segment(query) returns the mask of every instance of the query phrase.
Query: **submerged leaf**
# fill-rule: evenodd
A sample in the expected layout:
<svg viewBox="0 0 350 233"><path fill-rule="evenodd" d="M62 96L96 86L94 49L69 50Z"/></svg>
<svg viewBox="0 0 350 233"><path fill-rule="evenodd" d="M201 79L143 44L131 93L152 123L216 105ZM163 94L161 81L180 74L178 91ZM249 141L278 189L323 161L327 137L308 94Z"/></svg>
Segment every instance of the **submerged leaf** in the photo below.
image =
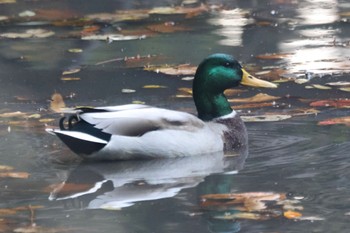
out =
<svg viewBox="0 0 350 233"><path fill-rule="evenodd" d="M263 216L263 215L256 213L243 212L240 212L232 214L227 214L214 216L214 219L226 220L243 219L253 220L257 220L266 219Z"/></svg>
<svg viewBox="0 0 350 233"><path fill-rule="evenodd" d="M241 116L242 120L245 122L269 122L280 121L288 119L292 117L291 115L281 115L278 114L274 115L266 115L248 116Z"/></svg>

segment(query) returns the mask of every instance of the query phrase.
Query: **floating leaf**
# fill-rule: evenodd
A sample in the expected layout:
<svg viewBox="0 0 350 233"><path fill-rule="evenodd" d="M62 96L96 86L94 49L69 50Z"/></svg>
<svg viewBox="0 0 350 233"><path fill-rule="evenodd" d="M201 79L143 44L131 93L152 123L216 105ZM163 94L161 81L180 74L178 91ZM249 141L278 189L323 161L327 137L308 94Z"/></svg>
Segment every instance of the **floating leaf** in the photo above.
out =
<svg viewBox="0 0 350 233"><path fill-rule="evenodd" d="M29 173L25 172L0 172L0 177L3 178L12 178L27 179L30 175Z"/></svg>
<svg viewBox="0 0 350 233"><path fill-rule="evenodd" d="M39 119L39 122L44 123L49 123L55 121L55 119L51 118L42 118L44 119Z"/></svg>
<svg viewBox="0 0 350 233"><path fill-rule="evenodd" d="M85 40L103 40L111 42L114 41L125 41L134 40L145 39L146 37L145 35L135 36L127 36L120 34L106 34L102 35L90 35L84 36L80 39Z"/></svg>
<svg viewBox="0 0 350 233"><path fill-rule="evenodd" d="M14 168L10 166L4 165L0 165L0 171L9 171L14 170Z"/></svg>
<svg viewBox="0 0 350 233"><path fill-rule="evenodd" d="M317 89L324 90L328 90L333 89L331 87L318 84L313 84L312 86Z"/></svg>
<svg viewBox="0 0 350 233"><path fill-rule="evenodd" d="M4 21L10 19L6 16L4 16L0 15L0 21Z"/></svg>
<svg viewBox="0 0 350 233"><path fill-rule="evenodd" d="M64 81L77 81L82 80L78 77L61 77L61 80Z"/></svg>
<svg viewBox="0 0 350 233"><path fill-rule="evenodd" d="M292 219L297 219L301 217L303 215L299 212L289 210L283 213L283 214L285 218Z"/></svg>
<svg viewBox="0 0 350 233"><path fill-rule="evenodd" d="M280 121L288 119L292 117L291 115L258 115L256 116L241 116L242 120L245 122L269 122Z"/></svg>
<svg viewBox="0 0 350 233"><path fill-rule="evenodd" d="M343 124L347 126L350 126L350 116L345 116L347 117L341 117L335 118L324 120L319 122L318 125L328 125Z"/></svg>
<svg viewBox="0 0 350 233"><path fill-rule="evenodd" d="M189 64L180 64L182 65L174 66L167 66L169 65L163 66L153 66L145 67L144 70L151 71L153 71L157 73L162 73L170 75L194 75L196 71L197 67L196 66L192 66Z"/></svg>
<svg viewBox="0 0 350 233"><path fill-rule="evenodd" d="M5 4L12 3L16 3L16 0L0 0L0 4Z"/></svg>
<svg viewBox="0 0 350 233"><path fill-rule="evenodd" d="M18 233L56 233L69 232L73 232L73 231L77 232L82 231L82 229L78 230L79 229L61 228L50 228L39 226L37 226L36 224L25 227L14 228L13 232Z"/></svg>
<svg viewBox="0 0 350 233"><path fill-rule="evenodd" d="M73 69L66 70L62 72L62 75L65 75L72 74L80 72L81 69L79 68L71 68Z"/></svg>
<svg viewBox="0 0 350 233"><path fill-rule="evenodd" d="M0 114L0 118L13 118L15 117L22 118L26 116L26 113L21 112L19 111L15 111L17 112L12 112L4 113Z"/></svg>
<svg viewBox="0 0 350 233"><path fill-rule="evenodd" d="M167 88L167 86L157 85L144 85L143 88L148 89L156 89L163 88Z"/></svg>
<svg viewBox="0 0 350 233"><path fill-rule="evenodd" d="M24 11L18 14L20 17L32 17L36 15L36 13L32 11L27 10L25 11Z"/></svg>
<svg viewBox="0 0 350 233"><path fill-rule="evenodd" d="M299 78L297 80L296 78L294 82L298 84L302 84L306 83L310 81L309 79Z"/></svg>
<svg viewBox="0 0 350 233"><path fill-rule="evenodd" d="M255 95L255 96L247 98L236 98L227 100L230 102L237 103L243 102L241 103L254 102L256 103L270 101L276 100L281 98L280 97L268 95L269 94L259 93Z"/></svg>
<svg viewBox="0 0 350 233"><path fill-rule="evenodd" d="M72 48L67 50L69 51L67 52L74 53L79 53L83 52L83 49L77 48Z"/></svg>
<svg viewBox="0 0 350 233"><path fill-rule="evenodd" d="M326 83L326 85L339 87L350 86L350 82L338 81L340 82L332 82Z"/></svg>
<svg viewBox="0 0 350 233"><path fill-rule="evenodd" d="M298 220L311 221L311 222L316 221L324 221L325 219L326 218L315 216L300 216L298 219Z"/></svg>
<svg viewBox="0 0 350 233"><path fill-rule="evenodd" d="M134 93L137 91L133 89L122 89L121 92L124 93Z"/></svg>
<svg viewBox="0 0 350 233"><path fill-rule="evenodd" d="M175 7L156 7L149 11L149 14L160 14L169 15L182 14L186 15L186 18L191 18L206 12L209 10L208 6L204 4L202 4L198 7L192 7L194 8L186 7L181 7L183 6Z"/></svg>
<svg viewBox="0 0 350 233"><path fill-rule="evenodd" d="M117 11L114 13L103 13L91 14L86 16L87 19L101 21L106 22L110 22L115 23L113 22L131 21L135 21L145 19L149 17L149 15L148 10L144 10L143 9L139 10L133 10Z"/></svg>
<svg viewBox="0 0 350 233"><path fill-rule="evenodd" d="M52 31L47 30L43 29L30 29L23 32L12 32L4 33L0 34L0 38L1 37L12 39L21 38L23 39L28 38L46 38L54 35L55 33Z"/></svg>
<svg viewBox="0 0 350 233"><path fill-rule="evenodd" d="M350 87L342 87L344 88L339 88L339 90L347 92L350 92Z"/></svg>
<svg viewBox="0 0 350 233"><path fill-rule="evenodd" d="M270 54L257 55L256 58L260 59L269 60L276 60L283 59L292 55L291 53L287 53L281 54L272 53Z"/></svg>
<svg viewBox="0 0 350 233"><path fill-rule="evenodd" d="M147 26L147 30L148 29L154 32L165 33L170 33L182 31L189 31L189 28L185 28L187 27L177 25L173 22L167 22L163 23L150 25Z"/></svg>
<svg viewBox="0 0 350 233"><path fill-rule="evenodd" d="M63 99L62 95L58 93L56 93L51 96L50 109L55 112L62 112L63 110L66 106Z"/></svg>
<svg viewBox="0 0 350 233"><path fill-rule="evenodd" d="M315 107L328 107L345 108L350 108L350 99L340 99L336 100L325 100L315 101L310 103L310 106Z"/></svg>

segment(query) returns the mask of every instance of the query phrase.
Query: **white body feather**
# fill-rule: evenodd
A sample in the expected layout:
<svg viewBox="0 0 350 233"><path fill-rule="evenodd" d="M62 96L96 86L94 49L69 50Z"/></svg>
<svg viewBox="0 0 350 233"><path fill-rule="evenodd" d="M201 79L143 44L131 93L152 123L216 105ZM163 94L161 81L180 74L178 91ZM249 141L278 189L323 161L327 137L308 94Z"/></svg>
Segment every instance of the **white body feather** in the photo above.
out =
<svg viewBox="0 0 350 233"><path fill-rule="evenodd" d="M215 121L209 122L205 122L191 114L183 112L151 107L143 105L122 105L113 107L99 108L97 109L105 109L111 112L100 112L82 113L79 117L104 132L112 135L109 141L106 141L88 134L80 132L67 130L50 130L56 134L63 134L80 140L98 143L102 144L106 144L102 149L92 154L83 157L94 159L109 159L107 160L119 159L126 160L140 158L165 158L180 157L212 153L223 150L223 133L228 130L226 126ZM236 112L232 112L228 117L234 117Z"/></svg>

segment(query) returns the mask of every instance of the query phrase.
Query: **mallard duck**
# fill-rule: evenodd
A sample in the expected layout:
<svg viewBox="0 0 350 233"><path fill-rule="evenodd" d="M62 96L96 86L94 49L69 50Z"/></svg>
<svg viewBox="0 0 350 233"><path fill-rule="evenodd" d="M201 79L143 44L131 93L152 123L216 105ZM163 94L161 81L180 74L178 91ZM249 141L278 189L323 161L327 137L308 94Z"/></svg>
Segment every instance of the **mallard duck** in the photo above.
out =
<svg viewBox="0 0 350 233"><path fill-rule="evenodd" d="M60 129L45 129L50 133L56 135L75 153L86 159L109 160L124 160L154 158L169 158L209 154L220 151L228 154L236 148L247 144L247 135L245 125L237 113L233 110L224 94L225 89L236 87L241 84L250 86L276 88L275 84L256 78L247 73L233 56L225 54L213 54L202 61L196 71L192 89L194 102L198 113L198 117L189 113L136 104L90 108L75 108L76 113L68 118L68 127L64 125L65 118L60 119Z"/></svg>

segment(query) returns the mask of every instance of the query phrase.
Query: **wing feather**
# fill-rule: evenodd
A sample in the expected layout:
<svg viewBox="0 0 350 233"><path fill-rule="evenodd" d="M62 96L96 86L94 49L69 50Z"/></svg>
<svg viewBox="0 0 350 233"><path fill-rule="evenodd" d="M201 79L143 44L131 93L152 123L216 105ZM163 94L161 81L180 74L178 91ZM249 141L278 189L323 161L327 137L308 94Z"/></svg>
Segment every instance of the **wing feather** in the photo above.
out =
<svg viewBox="0 0 350 233"><path fill-rule="evenodd" d="M121 105L123 106L110 107L106 110L109 112L91 112L81 113L80 116L83 120L93 125L104 132L116 135L135 136L139 136L151 131L165 129L192 130L193 131L201 128L204 126L204 122L193 115L188 113L177 111L140 105L135 106L131 105ZM103 108L99 108L100 111Z"/></svg>

